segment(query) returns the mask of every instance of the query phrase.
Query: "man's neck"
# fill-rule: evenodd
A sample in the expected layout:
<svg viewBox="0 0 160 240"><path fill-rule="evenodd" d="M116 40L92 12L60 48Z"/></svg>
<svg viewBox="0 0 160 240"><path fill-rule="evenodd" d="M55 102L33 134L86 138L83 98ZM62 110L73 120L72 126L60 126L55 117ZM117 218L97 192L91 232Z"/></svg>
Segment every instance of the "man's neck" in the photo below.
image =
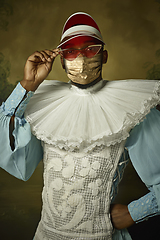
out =
<svg viewBox="0 0 160 240"><path fill-rule="evenodd" d="M85 89L90 87L94 85L100 81L101 79L102 81L102 77L100 77L96 79L90 83L86 84L82 84L74 82L71 80L71 84L72 84L78 87L78 88Z"/></svg>

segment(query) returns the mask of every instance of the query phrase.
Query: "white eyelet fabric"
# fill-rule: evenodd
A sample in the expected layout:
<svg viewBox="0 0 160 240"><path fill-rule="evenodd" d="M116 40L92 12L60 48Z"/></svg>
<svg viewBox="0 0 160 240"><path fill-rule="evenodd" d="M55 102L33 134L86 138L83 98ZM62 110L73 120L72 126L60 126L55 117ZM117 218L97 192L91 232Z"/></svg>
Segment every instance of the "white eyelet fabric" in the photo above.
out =
<svg viewBox="0 0 160 240"><path fill-rule="evenodd" d="M83 240L93 239L96 240L108 240L112 239L112 234L113 228L110 219L109 211L111 198L110 194L113 180L119 159L124 149L124 142L113 146L96 149L90 153L78 152L68 152L54 147L48 144L44 143L44 186L42 196L43 201L42 216L35 236L35 240Z"/></svg>

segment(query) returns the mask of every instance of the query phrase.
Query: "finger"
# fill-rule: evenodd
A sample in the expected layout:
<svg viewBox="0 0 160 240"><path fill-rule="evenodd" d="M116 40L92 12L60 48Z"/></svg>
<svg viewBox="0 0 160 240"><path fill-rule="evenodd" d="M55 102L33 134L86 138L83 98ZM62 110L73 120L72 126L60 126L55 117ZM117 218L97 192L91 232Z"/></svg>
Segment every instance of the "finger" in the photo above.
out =
<svg viewBox="0 0 160 240"><path fill-rule="evenodd" d="M51 59L51 55L52 55L49 50L45 50L41 51L41 52L44 56L46 60L47 61L51 62L52 60Z"/></svg>
<svg viewBox="0 0 160 240"><path fill-rule="evenodd" d="M59 49L55 48L57 49L53 49L52 51L53 57L56 57L59 53Z"/></svg>
<svg viewBox="0 0 160 240"><path fill-rule="evenodd" d="M51 51L57 53L55 52L59 52L59 49L57 47L56 49L52 49Z"/></svg>
<svg viewBox="0 0 160 240"><path fill-rule="evenodd" d="M47 58L47 62L45 63L46 67L50 70L52 67L53 62L56 56L56 54L53 54L55 53L51 50L47 50L47 49L43 51L43 53L46 57Z"/></svg>
<svg viewBox="0 0 160 240"><path fill-rule="evenodd" d="M43 55L44 54L38 51L34 52L31 56L29 56L28 60L31 61L37 62L44 61L45 61L45 56Z"/></svg>
<svg viewBox="0 0 160 240"><path fill-rule="evenodd" d="M53 62L55 61L52 60L51 62L47 61L45 62L45 66L48 72L50 72L52 68Z"/></svg>
<svg viewBox="0 0 160 240"><path fill-rule="evenodd" d="M47 49L41 52L45 55L46 54L47 59L49 62L51 58L53 62L53 60L58 54L58 49L52 50L47 50Z"/></svg>

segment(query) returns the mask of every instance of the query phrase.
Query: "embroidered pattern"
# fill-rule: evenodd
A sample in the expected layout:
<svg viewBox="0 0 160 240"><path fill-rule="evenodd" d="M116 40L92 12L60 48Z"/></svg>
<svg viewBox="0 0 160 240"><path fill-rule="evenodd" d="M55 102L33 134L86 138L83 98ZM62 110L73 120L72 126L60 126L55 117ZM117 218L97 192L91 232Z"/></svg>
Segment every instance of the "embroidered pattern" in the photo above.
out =
<svg viewBox="0 0 160 240"><path fill-rule="evenodd" d="M76 240L85 239L101 239L107 240L111 239L112 233L112 226L109 215L110 197L111 186L116 167L121 153L123 149L123 144L119 144L99 150L101 152L96 151L89 154L74 153L58 150L50 145L44 144L44 176L43 203L42 218L36 233L35 240L42 239L47 236L47 239L53 240L78 239Z"/></svg>

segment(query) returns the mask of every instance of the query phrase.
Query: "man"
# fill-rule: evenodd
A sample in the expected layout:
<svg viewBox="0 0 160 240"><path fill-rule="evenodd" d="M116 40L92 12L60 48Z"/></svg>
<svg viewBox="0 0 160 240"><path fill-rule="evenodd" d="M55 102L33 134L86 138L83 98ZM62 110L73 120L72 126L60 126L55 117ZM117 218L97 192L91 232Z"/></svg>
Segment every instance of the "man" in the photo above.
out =
<svg viewBox="0 0 160 240"><path fill-rule="evenodd" d="M93 18L85 13L75 13L66 21L59 46L53 50L37 51L28 58L25 66L23 79L1 108L1 132L5 146L1 147L1 167L20 179L27 180L31 175L39 162L43 157L44 167L44 187L42 195L43 202L42 217L35 235L35 240L48 239L78 239L108 239L131 239L128 233L125 229L136 222L143 220L150 216L158 214L160 205L158 201L160 176L159 171L159 141L153 144L153 140L159 133L159 113L155 109L149 110L159 103L159 81L138 80L120 81L109 82L102 79L102 65L107 62L107 52L104 48L104 43L99 29ZM134 166L144 182L150 187L150 192L141 199L133 202L128 206L117 204L110 207L116 195L118 183L121 179L125 167L128 161L125 146L127 147ZM62 65L70 80L69 84L56 81L44 81L51 70L55 57L60 53ZM149 114L142 124L138 124ZM30 99L35 90L34 96ZM149 128L151 122L153 126ZM30 125L32 130L31 134Z"/></svg>

